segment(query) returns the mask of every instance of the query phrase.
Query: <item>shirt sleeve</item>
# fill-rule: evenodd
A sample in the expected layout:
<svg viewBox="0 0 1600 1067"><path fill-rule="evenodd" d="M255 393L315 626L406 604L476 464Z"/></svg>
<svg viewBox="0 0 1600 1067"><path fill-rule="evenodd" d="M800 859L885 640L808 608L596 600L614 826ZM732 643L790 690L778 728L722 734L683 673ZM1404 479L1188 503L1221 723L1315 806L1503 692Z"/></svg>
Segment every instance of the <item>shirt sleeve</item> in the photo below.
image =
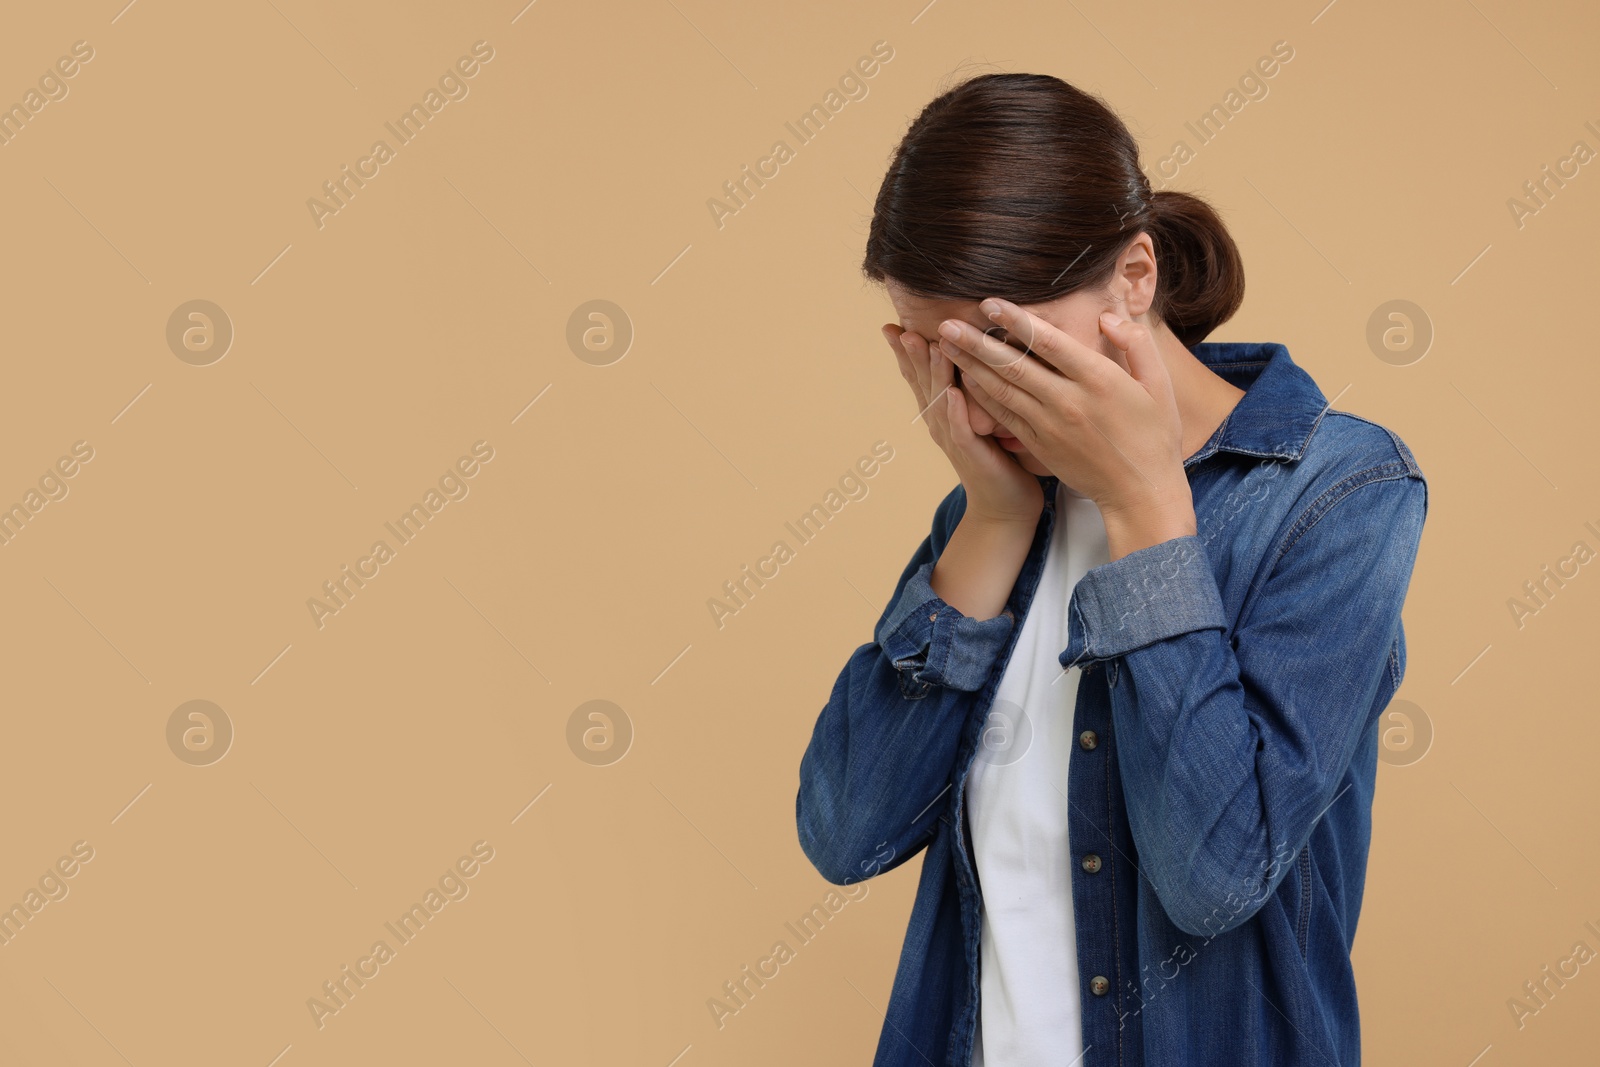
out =
<svg viewBox="0 0 1600 1067"><path fill-rule="evenodd" d="M897 670L910 675L911 682L973 692L983 687L1016 622L1009 605L1000 614L987 620L975 620L942 600L930 586L935 560L924 562L913 572L878 629L877 641Z"/></svg>
<svg viewBox="0 0 1600 1067"><path fill-rule="evenodd" d="M1375 706L1401 632L1401 615L1428 505L1425 480L1390 466L1351 475L1315 501L1291 528L1232 633L1204 544L1192 534L1138 550L1088 572L1069 599L1069 644L1059 657L1064 668L1094 660L1114 660L1107 673L1122 786L1142 868L1175 925L1198 936L1223 932L1249 920L1289 869L1281 858L1301 849L1321 815L1338 798L1356 749L1382 709Z"/></svg>
<svg viewBox="0 0 1600 1067"><path fill-rule="evenodd" d="M958 484L937 508L931 530L904 566L874 630L875 638L857 647L845 663L815 724L801 763L796 802L797 833L802 850L828 882L843 885L871 878L907 862L933 838L948 807L957 752L980 690L1013 624L1011 611L981 623L964 616L933 593L927 580L965 509L965 493Z"/></svg>

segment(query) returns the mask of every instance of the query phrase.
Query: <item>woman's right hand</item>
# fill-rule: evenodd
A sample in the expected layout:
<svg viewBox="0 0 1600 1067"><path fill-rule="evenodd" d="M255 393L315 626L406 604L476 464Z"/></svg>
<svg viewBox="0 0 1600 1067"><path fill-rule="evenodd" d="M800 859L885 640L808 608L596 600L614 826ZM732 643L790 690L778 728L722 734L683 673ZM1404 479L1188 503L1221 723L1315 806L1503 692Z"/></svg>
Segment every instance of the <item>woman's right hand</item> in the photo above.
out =
<svg viewBox="0 0 1600 1067"><path fill-rule="evenodd" d="M1024 468L990 436L974 433L969 420L968 396L954 384L955 365L920 337L892 323L881 328L917 401L917 405L935 443L945 452L967 493L967 513L988 521L1034 527L1043 508L1043 490L1036 476Z"/></svg>

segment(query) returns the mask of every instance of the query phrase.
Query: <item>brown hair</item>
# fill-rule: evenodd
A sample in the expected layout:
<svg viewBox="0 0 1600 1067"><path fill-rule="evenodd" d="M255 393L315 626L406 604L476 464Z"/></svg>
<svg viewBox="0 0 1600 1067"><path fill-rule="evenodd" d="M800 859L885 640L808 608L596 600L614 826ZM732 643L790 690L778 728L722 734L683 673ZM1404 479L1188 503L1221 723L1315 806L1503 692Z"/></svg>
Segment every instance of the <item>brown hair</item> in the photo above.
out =
<svg viewBox="0 0 1600 1067"><path fill-rule="evenodd" d="M1190 348L1233 315L1243 300L1244 276L1241 254L1215 210L1199 197L1178 191L1154 191L1140 167L1138 146L1124 124L1102 100L1048 74L1000 73L977 76L941 94L923 109L900 142L877 195L863 263L865 276L880 283L890 279L924 298L974 300L996 295L1025 306L1109 284L1118 257L1140 231L1150 233L1156 257L1157 290L1151 312Z"/></svg>

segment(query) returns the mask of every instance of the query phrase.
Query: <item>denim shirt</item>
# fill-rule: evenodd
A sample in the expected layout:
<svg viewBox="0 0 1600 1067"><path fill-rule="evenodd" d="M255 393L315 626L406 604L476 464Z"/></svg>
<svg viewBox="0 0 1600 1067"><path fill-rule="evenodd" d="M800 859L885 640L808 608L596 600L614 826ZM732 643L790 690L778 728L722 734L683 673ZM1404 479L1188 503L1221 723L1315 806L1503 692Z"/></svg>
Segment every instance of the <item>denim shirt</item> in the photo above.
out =
<svg viewBox="0 0 1600 1067"><path fill-rule="evenodd" d="M1378 719L1403 679L1406 657L1401 615L1427 509L1426 482L1409 448L1386 427L1331 408L1320 389L1280 343L1198 343L1194 356L1246 394L1184 467L1192 490L1198 532L1142 548L1090 570L1072 590L1061 666L1082 668L1066 780L1084 1053L1087 1067L1357 1066L1360 1053L1357 997L1350 955L1362 898L1378 752ZM1001 615L975 621L932 591L930 573L966 507L960 484L936 507L931 530L905 567L868 643L854 650L834 685L801 761L796 810L799 845L825 879L842 886L891 870L927 849L873 1067L967 1067L978 1016L982 899L964 807L965 785L990 705L1036 591L1055 516L1055 475L1039 475L1045 502L1028 554Z"/></svg>

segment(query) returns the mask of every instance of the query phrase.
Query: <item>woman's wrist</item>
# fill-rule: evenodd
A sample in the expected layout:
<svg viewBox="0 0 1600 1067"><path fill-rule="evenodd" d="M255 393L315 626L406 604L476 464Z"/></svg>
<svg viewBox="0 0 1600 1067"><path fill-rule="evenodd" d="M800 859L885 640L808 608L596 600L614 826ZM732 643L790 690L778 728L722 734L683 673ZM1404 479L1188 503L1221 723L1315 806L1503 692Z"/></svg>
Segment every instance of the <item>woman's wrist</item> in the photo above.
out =
<svg viewBox="0 0 1600 1067"><path fill-rule="evenodd" d="M1136 503L1101 510L1107 534L1109 558L1113 561L1140 549L1163 543L1178 537L1197 534L1197 521L1188 484L1186 479L1181 489L1175 489L1157 497Z"/></svg>
<svg viewBox="0 0 1600 1067"><path fill-rule="evenodd" d="M967 616L980 621L995 617L1003 611L1035 536L1038 523L1011 519L991 519L968 511L959 521L931 574L930 585L941 599Z"/></svg>

